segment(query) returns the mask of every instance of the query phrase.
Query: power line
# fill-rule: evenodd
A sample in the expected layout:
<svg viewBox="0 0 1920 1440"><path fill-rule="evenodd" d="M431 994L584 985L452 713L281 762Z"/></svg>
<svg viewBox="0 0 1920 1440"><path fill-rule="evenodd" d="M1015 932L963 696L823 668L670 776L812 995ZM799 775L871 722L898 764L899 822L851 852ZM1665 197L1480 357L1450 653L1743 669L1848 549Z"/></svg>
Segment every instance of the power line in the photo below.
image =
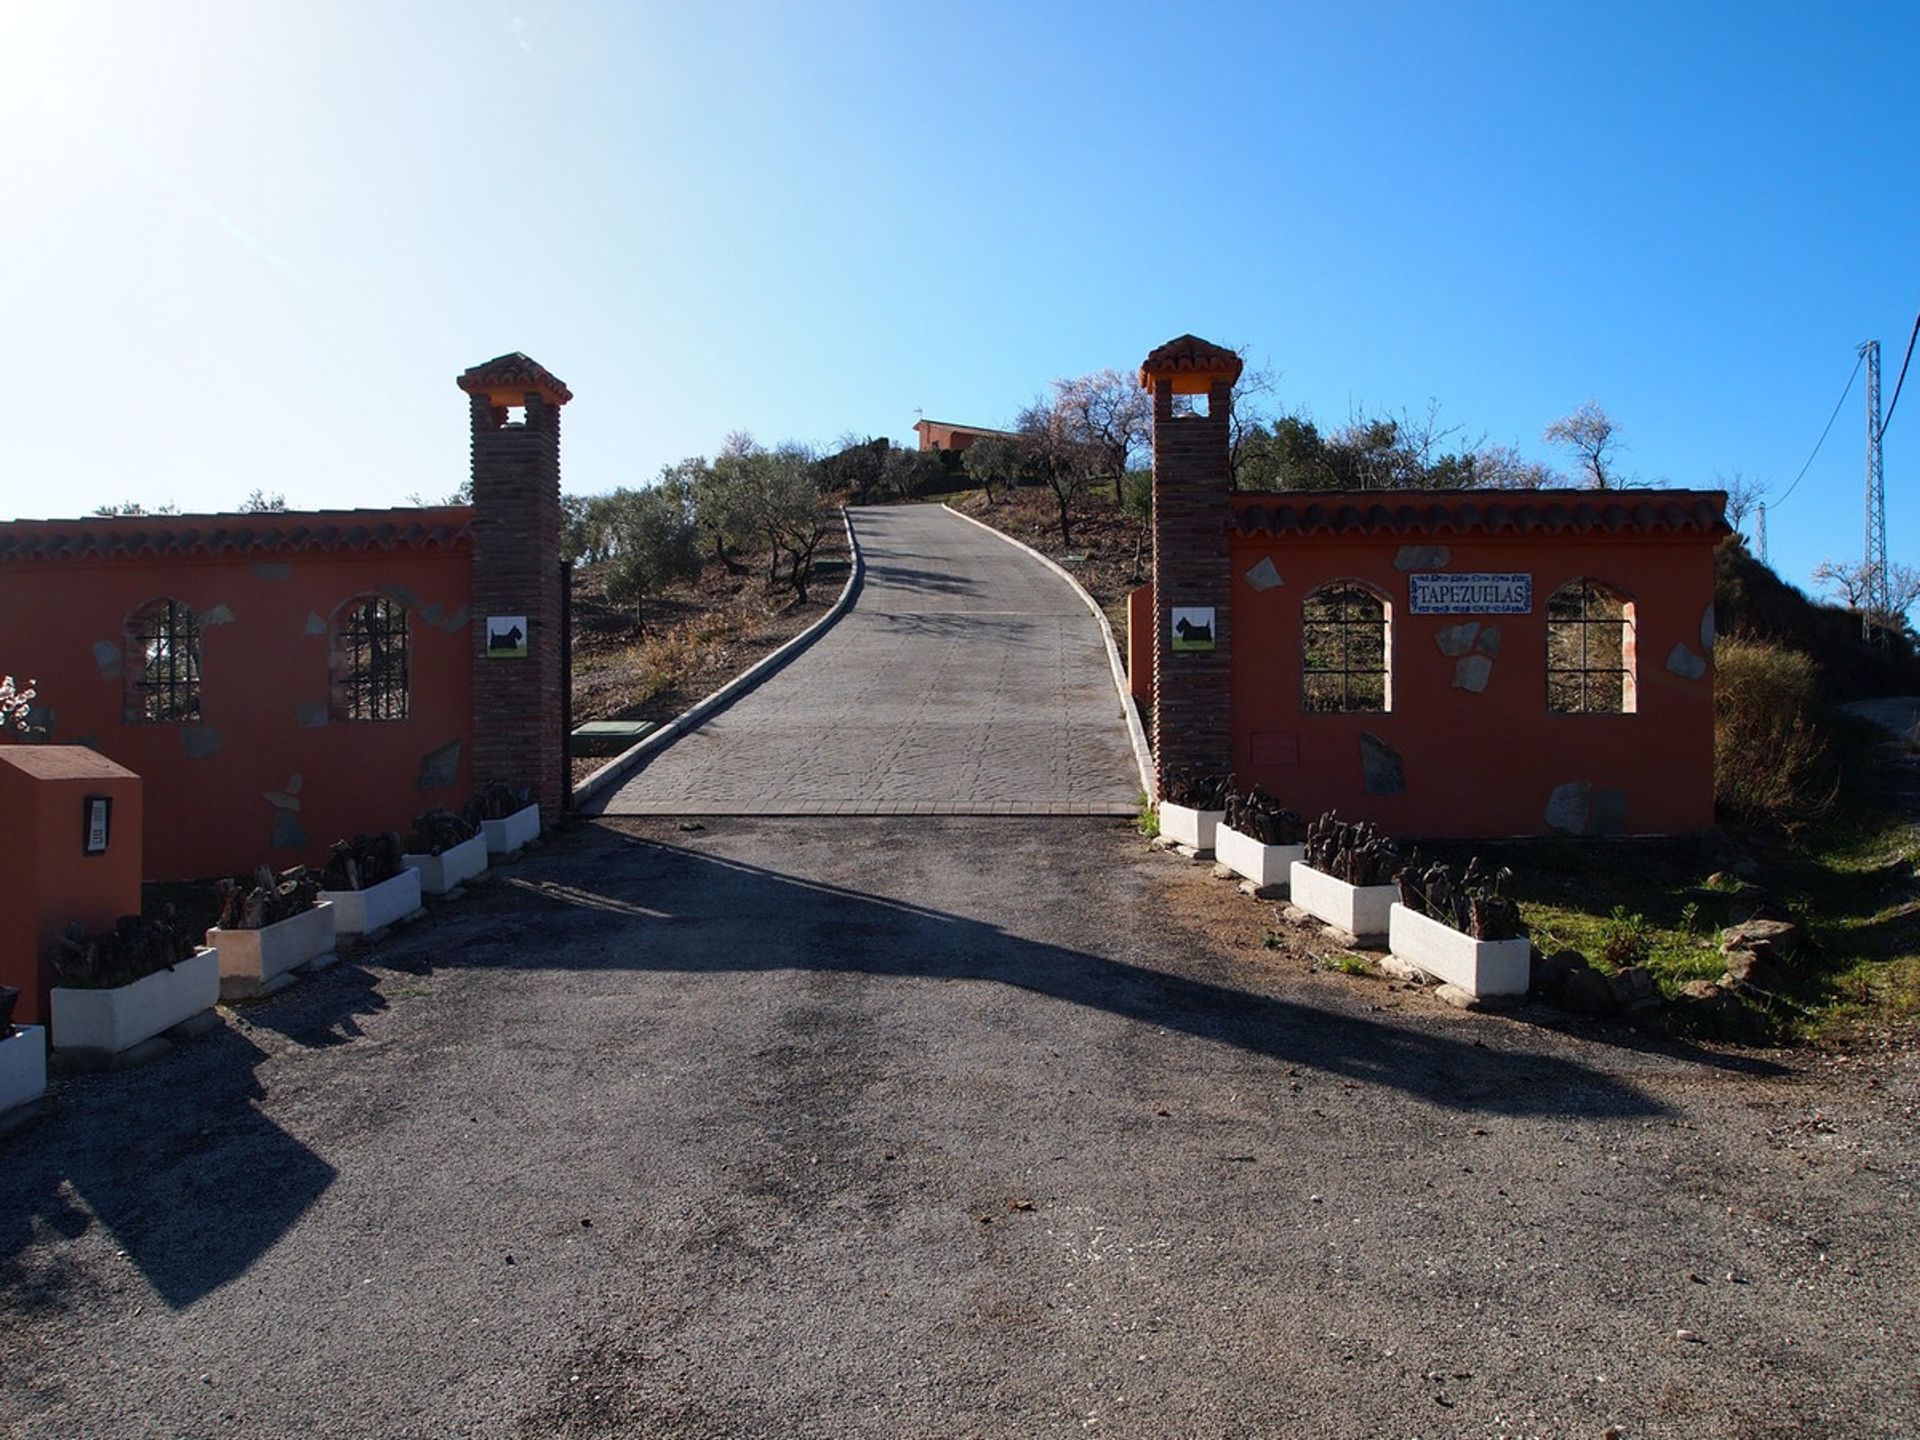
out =
<svg viewBox="0 0 1920 1440"><path fill-rule="evenodd" d="M1773 507L1777 509L1793 492L1810 467L1817 456L1851 390L1852 385L1865 361L1864 350L1857 360L1846 386L1807 461L1779 499L1773 502Z"/></svg>
<svg viewBox="0 0 1920 1440"><path fill-rule="evenodd" d="M1894 412L1914 350L1916 339L1920 339L1920 314L1917 314L1915 323L1895 387L1884 416L1879 423L1879 434L1882 438Z"/></svg>

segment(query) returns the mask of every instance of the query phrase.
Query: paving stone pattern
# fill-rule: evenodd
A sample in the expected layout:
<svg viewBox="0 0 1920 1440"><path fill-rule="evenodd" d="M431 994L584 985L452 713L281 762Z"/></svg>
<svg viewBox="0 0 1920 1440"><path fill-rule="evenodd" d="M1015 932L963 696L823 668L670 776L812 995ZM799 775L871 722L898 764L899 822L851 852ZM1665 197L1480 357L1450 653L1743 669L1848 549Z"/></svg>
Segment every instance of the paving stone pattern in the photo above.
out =
<svg viewBox="0 0 1920 1440"><path fill-rule="evenodd" d="M605 814L1132 814L1140 791L1125 720L1097 623L1071 587L1025 552L937 505L856 508L852 524L867 567L862 589L851 609L812 646L770 679L663 750L607 799Z"/></svg>

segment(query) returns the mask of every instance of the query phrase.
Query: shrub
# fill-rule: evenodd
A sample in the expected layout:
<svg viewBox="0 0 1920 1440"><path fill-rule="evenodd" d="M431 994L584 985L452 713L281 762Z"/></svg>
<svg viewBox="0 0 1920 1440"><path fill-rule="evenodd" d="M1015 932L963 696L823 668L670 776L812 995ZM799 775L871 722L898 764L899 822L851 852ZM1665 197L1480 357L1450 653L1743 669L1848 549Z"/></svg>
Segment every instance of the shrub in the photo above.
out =
<svg viewBox="0 0 1920 1440"><path fill-rule="evenodd" d="M1750 636L1723 637L1716 648L1715 735L1715 795L1717 808L1728 817L1751 824L1789 828L1817 816L1831 802L1833 790L1827 763L1828 744L1818 720L1820 701L1817 666L1808 654Z"/></svg>
<svg viewBox="0 0 1920 1440"><path fill-rule="evenodd" d="M1602 933L1601 957L1605 963L1617 970L1645 964L1650 957L1655 939L1654 933L1643 915L1628 913L1624 906L1616 906Z"/></svg>

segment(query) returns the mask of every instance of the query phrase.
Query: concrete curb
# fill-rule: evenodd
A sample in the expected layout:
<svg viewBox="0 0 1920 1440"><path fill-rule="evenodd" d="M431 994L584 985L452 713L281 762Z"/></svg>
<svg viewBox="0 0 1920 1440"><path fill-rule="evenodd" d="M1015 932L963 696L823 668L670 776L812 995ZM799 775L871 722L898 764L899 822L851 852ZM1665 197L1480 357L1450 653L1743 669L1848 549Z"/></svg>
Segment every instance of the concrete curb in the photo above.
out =
<svg viewBox="0 0 1920 1440"><path fill-rule="evenodd" d="M1068 583L1093 615L1099 625L1116 689L1127 724L1141 787L1150 804L1156 799L1151 751L1132 698L1125 669L1110 622L1101 607L1072 574L1043 553L992 525L966 514L943 502L941 507L958 518L973 524L1028 554Z"/></svg>
<svg viewBox="0 0 1920 1440"><path fill-rule="evenodd" d="M864 576L864 564L847 506L840 507L848 541L851 562L848 577L837 600L819 620L775 650L581 781L571 792L574 814L599 814L586 803L610 790L640 762L767 677L811 643L849 608Z"/></svg>

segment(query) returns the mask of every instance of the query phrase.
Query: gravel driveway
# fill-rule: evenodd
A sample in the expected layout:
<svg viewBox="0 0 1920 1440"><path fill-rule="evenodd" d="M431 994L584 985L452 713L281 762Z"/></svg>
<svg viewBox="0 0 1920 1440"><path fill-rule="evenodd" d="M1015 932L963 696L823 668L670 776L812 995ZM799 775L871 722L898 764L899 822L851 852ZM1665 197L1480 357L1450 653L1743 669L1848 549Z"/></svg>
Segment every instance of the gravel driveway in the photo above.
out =
<svg viewBox="0 0 1920 1440"><path fill-rule="evenodd" d="M1209 915L1263 927L1253 903L1101 819L715 820L698 830L641 818L581 827L414 928L143 1069L62 1083L49 1116L0 1148L0 1434L30 1437L1417 1436L1877 1436L1913 1434L1920 1339L1913 1057L1743 1059L1452 1011L1382 980L1311 973L1295 949L1229 945Z"/></svg>

